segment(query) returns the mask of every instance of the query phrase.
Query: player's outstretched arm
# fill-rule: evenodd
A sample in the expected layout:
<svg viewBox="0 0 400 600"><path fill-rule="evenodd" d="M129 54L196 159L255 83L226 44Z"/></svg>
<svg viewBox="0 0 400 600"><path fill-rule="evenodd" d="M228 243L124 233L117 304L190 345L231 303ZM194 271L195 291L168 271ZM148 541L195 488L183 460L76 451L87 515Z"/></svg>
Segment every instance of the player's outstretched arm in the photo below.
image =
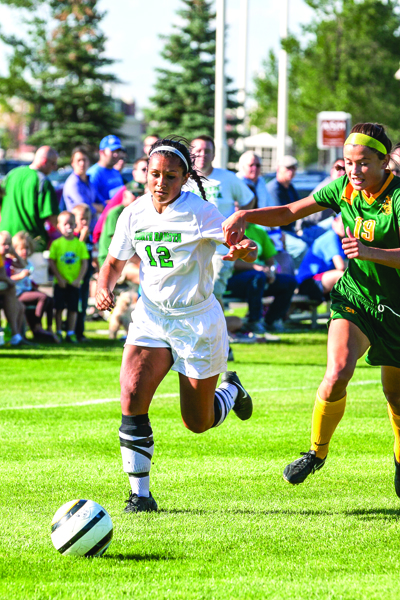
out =
<svg viewBox="0 0 400 600"><path fill-rule="evenodd" d="M96 298L96 308L99 310L109 310L113 308L115 304L113 290L121 274L126 262L125 260L119 260L108 254L106 259L99 273L97 284L95 300Z"/></svg>
<svg viewBox="0 0 400 600"><path fill-rule="evenodd" d="M238 259L251 263L256 260L258 251L255 242L245 237L240 243L230 246L226 245L229 249L228 254L223 257L223 260L230 261L235 261Z"/></svg>
<svg viewBox="0 0 400 600"><path fill-rule="evenodd" d="M271 227L283 226L288 225L298 219L303 218L317 212L324 210L324 207L318 205L312 196L308 197L288 205L255 209L246 211L240 210L231 215L223 224L223 229L226 241L229 245L236 244L242 240L245 233L246 223L253 223Z"/></svg>

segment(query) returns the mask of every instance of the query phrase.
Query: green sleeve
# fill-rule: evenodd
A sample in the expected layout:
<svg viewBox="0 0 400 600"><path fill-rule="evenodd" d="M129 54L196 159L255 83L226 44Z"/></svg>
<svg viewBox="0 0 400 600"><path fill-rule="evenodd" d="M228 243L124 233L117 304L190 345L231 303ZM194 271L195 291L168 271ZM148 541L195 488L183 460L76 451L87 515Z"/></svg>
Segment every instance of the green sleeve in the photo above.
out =
<svg viewBox="0 0 400 600"><path fill-rule="evenodd" d="M38 205L39 217L44 220L52 215L59 215L59 207L56 193L50 181L46 179L43 184L43 188L39 196L38 201Z"/></svg>
<svg viewBox="0 0 400 600"><path fill-rule="evenodd" d="M56 260L58 255L57 251L57 247L56 240L54 240L51 245L50 248L49 254L49 258L53 260Z"/></svg>
<svg viewBox="0 0 400 600"><path fill-rule="evenodd" d="M99 241L99 263L102 265L108 253L108 249L115 231L117 222L120 215L122 211L112 209L108 214L105 221L101 235Z"/></svg>
<svg viewBox="0 0 400 600"><path fill-rule="evenodd" d="M275 246L266 231L263 231L262 244L262 254L261 258L265 261L274 256L278 253Z"/></svg>
<svg viewBox="0 0 400 600"><path fill-rule="evenodd" d="M337 213L341 212L340 205L340 200L342 196L343 191L348 183L348 176L343 176L333 181L314 194L313 195L314 200L320 205L326 208L331 208Z"/></svg>
<svg viewBox="0 0 400 600"><path fill-rule="evenodd" d="M84 242L80 241L81 246L80 249L80 258L83 260L87 260L90 258L88 250L86 245Z"/></svg>

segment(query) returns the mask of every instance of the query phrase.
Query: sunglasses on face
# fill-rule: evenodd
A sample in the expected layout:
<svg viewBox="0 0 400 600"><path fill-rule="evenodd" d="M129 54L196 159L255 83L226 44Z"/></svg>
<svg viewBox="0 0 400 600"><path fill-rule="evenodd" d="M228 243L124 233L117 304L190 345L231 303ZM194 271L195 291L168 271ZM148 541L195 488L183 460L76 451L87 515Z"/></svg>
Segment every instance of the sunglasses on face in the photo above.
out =
<svg viewBox="0 0 400 600"><path fill-rule="evenodd" d="M254 167L259 168L262 166L258 163L253 163L255 164L250 164L249 167Z"/></svg>
<svg viewBox="0 0 400 600"><path fill-rule="evenodd" d="M345 171L345 166L343 165L335 165L335 169L338 171Z"/></svg>

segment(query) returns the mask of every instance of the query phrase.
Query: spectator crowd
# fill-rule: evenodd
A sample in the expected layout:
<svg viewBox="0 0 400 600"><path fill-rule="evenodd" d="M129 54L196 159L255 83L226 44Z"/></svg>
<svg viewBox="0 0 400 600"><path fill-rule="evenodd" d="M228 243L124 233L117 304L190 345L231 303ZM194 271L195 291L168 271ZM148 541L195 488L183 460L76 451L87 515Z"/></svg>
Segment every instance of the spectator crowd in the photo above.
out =
<svg viewBox="0 0 400 600"><path fill-rule="evenodd" d="M134 162L131 181L125 182L121 173L126 160L126 153L118 136L108 135L99 142L99 160L91 166L88 150L79 145L71 153L71 173L65 182L60 200L47 176L57 168L58 154L54 148L46 145L38 149L31 164L13 169L2 182L0 221L0 308L5 316L11 346L31 344L25 335L28 328L32 331L33 342L76 343L87 341L85 334L85 320L96 274L104 261L120 215L124 209L147 191L148 155L158 136L148 136L144 142L144 155ZM247 316L243 319L226 316L230 342L252 343L261 337L267 341L279 341L277 334L285 331L285 321L290 310L293 294L297 292L321 303L345 270L345 258L341 245L344 232L340 216L327 210L287 226L271 229L248 223L245 234L258 246L258 257L255 263L223 261L223 256L229 251L221 245L213 257L214 277L214 293L223 308L228 299L237 299L248 304ZM253 152L247 151L240 157L237 173L213 167L215 148L213 139L205 135L191 140L191 148L207 199L227 218L237 210L289 204L299 199L293 180L299 163L293 156L285 156L278 162L276 176L267 183L261 172L261 159ZM126 314L133 309L139 292L139 260L135 255L126 265L120 278L121 292L110 326L110 337L114 337L120 326L127 327ZM344 161L339 157L320 187L345 174ZM44 264L53 278L53 287L42 287L38 273ZM201 195L197 185L193 180L185 189Z"/></svg>

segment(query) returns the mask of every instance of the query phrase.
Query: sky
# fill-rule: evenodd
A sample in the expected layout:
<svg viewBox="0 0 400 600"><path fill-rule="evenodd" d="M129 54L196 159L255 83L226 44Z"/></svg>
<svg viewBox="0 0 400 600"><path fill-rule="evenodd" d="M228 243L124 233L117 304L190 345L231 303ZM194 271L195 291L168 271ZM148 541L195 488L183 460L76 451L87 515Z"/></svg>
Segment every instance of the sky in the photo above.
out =
<svg viewBox="0 0 400 600"><path fill-rule="evenodd" d="M102 28L108 38L106 49L107 56L117 60L112 69L124 84L116 86L113 91L114 95L129 101L135 100L139 110L148 105L157 76L155 69L164 65L160 53L164 44L158 36L171 34L173 24L179 22L176 12L182 5L181 0L100 0L98 5L100 10L108 12L102 22ZM249 4L248 72L247 87L251 92L253 76L261 70L263 60L267 57L269 49L279 50L279 23L281 2L277 0L248 0ZM235 86L240 56L240 46L238 42L240 37L241 0L226 0L228 35L226 47L227 73L233 78ZM313 12L303 0L289 0L289 30L296 34L300 34L301 26L311 20ZM1 5L1 24L4 31L17 34L21 31L17 16L18 12ZM0 44L0 73L5 74L6 50Z"/></svg>

